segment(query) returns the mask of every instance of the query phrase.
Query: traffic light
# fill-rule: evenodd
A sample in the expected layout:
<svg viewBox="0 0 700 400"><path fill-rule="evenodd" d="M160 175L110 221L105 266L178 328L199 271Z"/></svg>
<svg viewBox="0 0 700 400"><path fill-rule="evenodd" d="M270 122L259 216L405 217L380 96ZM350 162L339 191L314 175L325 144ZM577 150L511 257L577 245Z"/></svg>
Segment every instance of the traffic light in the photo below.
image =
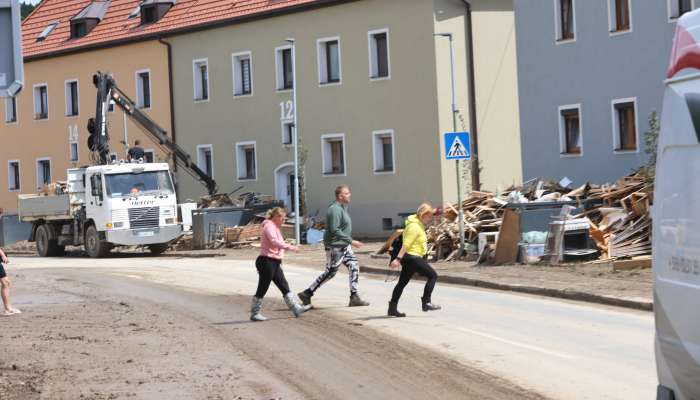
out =
<svg viewBox="0 0 700 400"><path fill-rule="evenodd" d="M21 91L24 82L23 69L23 62L21 46L21 30L20 7L19 0L0 0L0 97L13 97Z"/></svg>

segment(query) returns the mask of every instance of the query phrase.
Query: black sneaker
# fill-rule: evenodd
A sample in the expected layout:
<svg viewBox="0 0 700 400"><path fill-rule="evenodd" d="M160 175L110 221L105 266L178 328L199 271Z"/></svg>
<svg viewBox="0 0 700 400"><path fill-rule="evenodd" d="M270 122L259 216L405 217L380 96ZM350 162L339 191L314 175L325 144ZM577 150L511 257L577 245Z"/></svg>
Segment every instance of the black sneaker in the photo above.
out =
<svg viewBox="0 0 700 400"><path fill-rule="evenodd" d="M311 301L312 293L307 289L297 294L298 297L304 306L309 306L311 305Z"/></svg>
<svg viewBox="0 0 700 400"><path fill-rule="evenodd" d="M350 295L350 299L348 307L352 307L369 306L370 304L371 303L365 301L360 298L358 294L354 293Z"/></svg>

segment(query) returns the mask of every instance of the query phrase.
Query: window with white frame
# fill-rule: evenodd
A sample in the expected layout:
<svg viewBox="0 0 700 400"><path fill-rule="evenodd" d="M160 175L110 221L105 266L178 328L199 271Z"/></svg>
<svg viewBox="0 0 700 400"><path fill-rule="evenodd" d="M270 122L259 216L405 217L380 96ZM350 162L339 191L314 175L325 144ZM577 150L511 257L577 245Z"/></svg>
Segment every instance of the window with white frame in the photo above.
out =
<svg viewBox="0 0 700 400"><path fill-rule="evenodd" d="M9 97L5 99L5 123L13 123L17 122L17 106L16 97Z"/></svg>
<svg viewBox="0 0 700 400"><path fill-rule="evenodd" d="M208 59L201 59L199 60L193 60L194 99L196 101L205 101L209 99L209 87L208 64Z"/></svg>
<svg viewBox="0 0 700 400"><path fill-rule="evenodd" d="M213 164L213 145L198 145L197 148L197 166L208 175L212 178L214 173Z"/></svg>
<svg viewBox="0 0 700 400"><path fill-rule="evenodd" d="M65 109L66 116L79 116L79 102L78 81L76 80L65 81L65 103L66 111Z"/></svg>
<svg viewBox="0 0 700 400"><path fill-rule="evenodd" d="M567 106L563 106L558 108L559 118L560 154L567 156L577 156L582 154L582 134L581 113L581 109L580 105L571 105Z"/></svg>
<svg viewBox="0 0 700 400"><path fill-rule="evenodd" d="M155 158L154 157L154 150L150 149L146 149L145 151L144 149L144 156L143 161L146 163L153 163Z"/></svg>
<svg viewBox="0 0 700 400"><path fill-rule="evenodd" d="M338 37L333 38L319 39L317 42L318 66L319 70L319 80L320 84L331 84L340 83L341 79L340 41Z"/></svg>
<svg viewBox="0 0 700 400"><path fill-rule="evenodd" d="M613 130L614 150L620 152L636 152L638 149L637 130L636 111L636 98L626 99L615 100L612 102L613 124Z"/></svg>
<svg viewBox="0 0 700 400"><path fill-rule="evenodd" d="M78 144L79 140L78 127L77 125L69 125L68 128L69 157L69 162L79 162L79 149Z"/></svg>
<svg viewBox="0 0 700 400"><path fill-rule="evenodd" d="M373 141L373 158L374 172L379 174L384 173L391 173L395 172L395 157L394 134L393 130L386 130L384 131L377 131L372 133Z"/></svg>
<svg viewBox="0 0 700 400"><path fill-rule="evenodd" d="M232 55L233 76L234 88L234 96L243 96L252 95L253 91L252 62L252 52L240 52Z"/></svg>
<svg viewBox="0 0 700 400"><path fill-rule="evenodd" d="M34 103L34 109L35 119L47 119L49 110L48 109L48 88L47 84L40 84L33 87Z"/></svg>
<svg viewBox="0 0 700 400"><path fill-rule="evenodd" d="M669 20L674 20L678 18L687 12L692 11L694 8L695 4L694 0L667 0L668 4Z"/></svg>
<svg viewBox="0 0 700 400"><path fill-rule="evenodd" d="M9 160L8 163L8 189L11 191L20 191L20 184L21 180L20 175L20 160Z"/></svg>
<svg viewBox="0 0 700 400"><path fill-rule="evenodd" d="M255 141L245 142L236 143L236 150L237 172L238 180L253 180L257 179L257 168L256 145Z"/></svg>
<svg viewBox="0 0 700 400"><path fill-rule="evenodd" d="M37 188L40 189L45 185L50 184L52 179L51 174L51 160L48 158L37 159L36 171L37 173Z"/></svg>
<svg viewBox="0 0 700 400"><path fill-rule="evenodd" d="M345 175L346 171L345 156L345 134L330 134L328 135L323 135L321 139L322 141L322 153L323 175Z"/></svg>
<svg viewBox="0 0 700 400"><path fill-rule="evenodd" d="M277 90L288 90L292 89L294 84L293 71L292 48L290 46L277 47L275 54L276 66L276 76Z"/></svg>
<svg viewBox="0 0 700 400"><path fill-rule="evenodd" d="M282 145L292 145L294 138L294 124L293 120L282 120L281 127L282 125Z"/></svg>
<svg viewBox="0 0 700 400"><path fill-rule="evenodd" d="M631 9L630 0L608 0L609 18L610 33L626 32L631 31Z"/></svg>
<svg viewBox="0 0 700 400"><path fill-rule="evenodd" d="M382 30L370 31L368 34L369 40L370 79L380 79L389 78L390 74L389 47L389 32L387 28Z"/></svg>
<svg viewBox="0 0 700 400"><path fill-rule="evenodd" d="M137 107L146 109L151 107L151 86L150 71L145 70L143 71L137 71L136 75L137 93Z"/></svg>
<svg viewBox="0 0 700 400"><path fill-rule="evenodd" d="M575 17L575 4L576 0L554 0L555 12L555 18L556 40L561 42L566 41L573 41L575 38L575 26L576 22Z"/></svg>

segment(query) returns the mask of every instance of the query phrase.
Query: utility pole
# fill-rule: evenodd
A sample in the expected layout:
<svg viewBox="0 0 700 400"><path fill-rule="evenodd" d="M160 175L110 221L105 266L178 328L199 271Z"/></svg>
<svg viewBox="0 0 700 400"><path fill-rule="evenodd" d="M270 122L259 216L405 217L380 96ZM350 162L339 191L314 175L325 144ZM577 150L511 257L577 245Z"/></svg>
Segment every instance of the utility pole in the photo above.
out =
<svg viewBox="0 0 700 400"><path fill-rule="evenodd" d="M451 108L453 127L453 132L457 132L457 117L458 109L456 103L456 92L455 69L455 61L453 37L452 33L438 33L434 36L444 37L448 38L449 42L450 50L451 92ZM457 188L458 220L460 243L460 251L459 255L462 256L465 252L465 239L464 222L462 202L462 176L461 160L455 160L457 179Z"/></svg>
<svg viewBox="0 0 700 400"><path fill-rule="evenodd" d="M295 226L295 236L297 245L301 244L300 221L299 209L300 209L299 201L300 197L299 176L299 145L298 124L297 91L298 81L297 83L296 52L296 44L294 38L289 38L285 40L291 44L292 64L293 98L293 129L294 135L293 139L294 161L294 204Z"/></svg>

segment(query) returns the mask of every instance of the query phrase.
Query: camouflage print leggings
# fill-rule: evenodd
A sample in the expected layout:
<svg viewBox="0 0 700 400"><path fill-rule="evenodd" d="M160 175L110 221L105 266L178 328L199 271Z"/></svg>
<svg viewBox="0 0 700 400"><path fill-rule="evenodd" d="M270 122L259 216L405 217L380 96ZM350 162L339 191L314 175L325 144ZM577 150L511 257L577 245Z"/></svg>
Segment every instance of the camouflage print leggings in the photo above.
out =
<svg viewBox="0 0 700 400"><path fill-rule="evenodd" d="M357 259L352 250L351 246L344 247L326 248L326 257L327 259L325 271L313 282L309 288L309 290L313 293L322 285L335 276L341 264L345 264L349 272L349 283L351 295L358 292L359 271L359 264Z"/></svg>

